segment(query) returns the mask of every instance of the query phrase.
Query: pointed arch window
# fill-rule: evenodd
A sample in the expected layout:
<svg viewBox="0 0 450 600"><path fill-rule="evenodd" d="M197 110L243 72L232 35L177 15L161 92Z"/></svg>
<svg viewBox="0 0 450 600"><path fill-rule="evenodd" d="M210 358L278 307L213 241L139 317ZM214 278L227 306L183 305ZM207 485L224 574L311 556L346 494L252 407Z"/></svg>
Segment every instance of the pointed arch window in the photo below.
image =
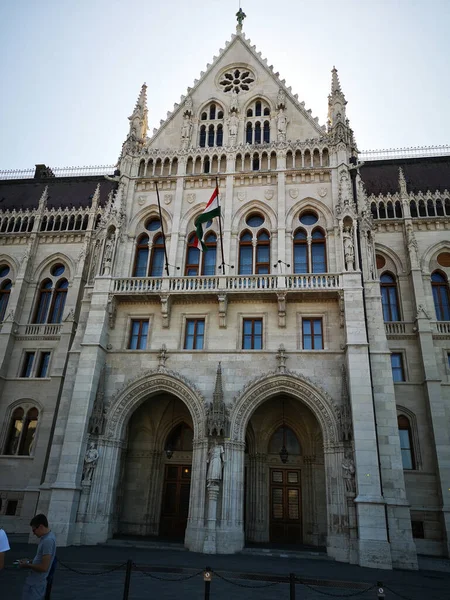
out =
<svg viewBox="0 0 450 600"><path fill-rule="evenodd" d="M261 142L261 124L259 121L255 123L255 128L254 143L256 144L260 144Z"/></svg>
<svg viewBox="0 0 450 600"><path fill-rule="evenodd" d="M301 229L297 230L294 236L294 273L308 273L308 249L307 236L306 231Z"/></svg>
<svg viewBox="0 0 450 600"><path fill-rule="evenodd" d="M258 171L260 168L260 160L259 155L255 153L253 156L252 161L252 170L254 171Z"/></svg>
<svg viewBox="0 0 450 600"><path fill-rule="evenodd" d="M200 254L200 250L196 246L196 233L191 233L188 239L188 244L186 257L185 274L187 276L198 276L199 274Z"/></svg>
<svg viewBox="0 0 450 600"><path fill-rule="evenodd" d="M277 429L272 436L269 443L269 453L278 455L284 443L289 455L301 455L302 453L300 444L297 437L290 427L283 425Z"/></svg>
<svg viewBox="0 0 450 600"><path fill-rule="evenodd" d="M441 272L434 272L431 276L433 298L434 302L437 320L442 321L450 321L450 304L447 278Z"/></svg>
<svg viewBox="0 0 450 600"><path fill-rule="evenodd" d="M262 107L261 105L261 101L257 101L255 104L255 116L261 116Z"/></svg>
<svg viewBox="0 0 450 600"><path fill-rule="evenodd" d="M12 282L9 280L7 280L2 283L0 290L0 323L4 320L12 286Z"/></svg>
<svg viewBox="0 0 450 600"><path fill-rule="evenodd" d="M216 116L216 106L213 102L210 106L210 117L208 117L212 120L215 120Z"/></svg>
<svg viewBox="0 0 450 600"><path fill-rule="evenodd" d="M218 125L217 129L216 140L216 146L221 147L222 147L223 143L223 127L222 125Z"/></svg>
<svg viewBox="0 0 450 600"><path fill-rule="evenodd" d="M204 125L202 125L200 129L200 136L199 143L200 147L205 147L206 145L206 126Z"/></svg>
<svg viewBox="0 0 450 600"><path fill-rule="evenodd" d="M245 275L249 275L253 273L253 240L252 235L249 231L245 231L240 235L239 252L239 274Z"/></svg>
<svg viewBox="0 0 450 600"><path fill-rule="evenodd" d="M385 322L396 321L400 321L399 310L399 306L397 288L395 277L389 273L383 273L380 278L381 296L382 300L383 318Z"/></svg>
<svg viewBox="0 0 450 600"><path fill-rule="evenodd" d="M167 440L165 447L170 446L175 451L193 451L193 429L183 422L175 427L168 435Z"/></svg>
<svg viewBox="0 0 450 600"><path fill-rule="evenodd" d="M49 314L48 323L56 324L57 323L61 323L63 317L63 313L67 297L68 283L67 279L62 279L57 282L54 290L52 306Z"/></svg>
<svg viewBox="0 0 450 600"><path fill-rule="evenodd" d="M260 231L257 236L255 270L257 274L270 274L270 237L267 231Z"/></svg>
<svg viewBox="0 0 450 600"><path fill-rule="evenodd" d="M203 253L202 274L206 276L211 276L215 275L216 267L217 241L217 237L215 233L211 232L206 235L205 242L206 247L207 251Z"/></svg>
<svg viewBox="0 0 450 600"><path fill-rule="evenodd" d="M133 271L133 277L146 277L147 273L147 268L149 252L149 239L148 235L144 234L138 238L136 249L135 260Z"/></svg>
<svg viewBox="0 0 450 600"><path fill-rule="evenodd" d="M32 452L36 429L37 427L39 413L37 408L33 407L26 412L22 407L17 407L12 414L6 441L3 453L7 455L19 455L30 456Z"/></svg>
<svg viewBox="0 0 450 600"><path fill-rule="evenodd" d="M208 129L208 145L209 147L213 147L214 146L215 130L214 125L210 125Z"/></svg>
<svg viewBox="0 0 450 600"><path fill-rule="evenodd" d="M253 138L253 127L251 122L248 122L246 128L246 143L251 144L252 144Z"/></svg>
<svg viewBox="0 0 450 600"><path fill-rule="evenodd" d="M35 315L34 322L39 324L47 322L47 317L52 295L52 281L49 279L45 279L41 284L39 292L39 297L36 309Z"/></svg>
<svg viewBox="0 0 450 600"><path fill-rule="evenodd" d="M164 261L164 245L163 236L160 234L154 238L153 243L151 254L149 270L149 275L152 277L161 277L163 273Z"/></svg>
<svg viewBox="0 0 450 600"><path fill-rule="evenodd" d="M413 449L411 425L409 419L403 415L398 415L398 428L403 467L404 470L412 470L416 469L415 460Z"/></svg>
<svg viewBox="0 0 450 600"><path fill-rule="evenodd" d="M269 121L265 121L264 124L263 135L263 139L264 143L270 143L270 125Z"/></svg>
<svg viewBox="0 0 450 600"><path fill-rule="evenodd" d="M325 236L323 232L319 227L312 232L311 245L311 271L314 273L324 273L327 271L326 258L326 251Z"/></svg>

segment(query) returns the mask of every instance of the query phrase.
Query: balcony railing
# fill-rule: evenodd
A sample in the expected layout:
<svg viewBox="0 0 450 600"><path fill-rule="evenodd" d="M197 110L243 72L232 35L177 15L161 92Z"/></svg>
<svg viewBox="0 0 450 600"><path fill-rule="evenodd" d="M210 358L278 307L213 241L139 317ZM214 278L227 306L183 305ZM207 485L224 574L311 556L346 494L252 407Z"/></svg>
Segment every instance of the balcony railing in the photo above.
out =
<svg viewBox="0 0 450 600"><path fill-rule="evenodd" d="M173 292L195 293L202 292L251 291L257 290L261 291L288 290L338 290L341 286L339 274L298 274L296 275L243 275L191 277L182 276L178 277L117 278L113 280L113 293L120 294L145 294L150 293Z"/></svg>
<svg viewBox="0 0 450 600"><path fill-rule="evenodd" d="M25 325L19 325L17 334L20 336L29 336L50 337L54 337L60 335L62 324L27 324Z"/></svg>
<svg viewBox="0 0 450 600"><path fill-rule="evenodd" d="M396 321L394 322L385 322L385 329L386 335L411 335L415 333L413 329L415 323L411 322Z"/></svg>
<svg viewBox="0 0 450 600"><path fill-rule="evenodd" d="M450 321L439 321L435 322L436 332L439 334L450 334Z"/></svg>

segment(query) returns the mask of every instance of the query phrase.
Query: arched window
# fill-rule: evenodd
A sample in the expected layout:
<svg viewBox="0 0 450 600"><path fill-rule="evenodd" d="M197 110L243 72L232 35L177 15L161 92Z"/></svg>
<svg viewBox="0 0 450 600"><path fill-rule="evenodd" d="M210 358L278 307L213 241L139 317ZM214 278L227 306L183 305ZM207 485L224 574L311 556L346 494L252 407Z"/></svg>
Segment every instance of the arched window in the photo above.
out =
<svg viewBox="0 0 450 600"><path fill-rule="evenodd" d="M255 153L253 156L252 163L252 170L254 171L258 171L260 168L260 162L259 155Z"/></svg>
<svg viewBox="0 0 450 600"><path fill-rule="evenodd" d="M186 257L185 274L187 276L195 276L199 275L200 250L196 246L196 234L192 233L188 239L188 244Z"/></svg>
<svg viewBox="0 0 450 600"><path fill-rule="evenodd" d="M163 237L161 233L154 238L153 243L150 260L149 275L152 277L161 277L163 273L164 261L164 246Z"/></svg>
<svg viewBox="0 0 450 600"><path fill-rule="evenodd" d="M411 426L408 418L403 415L398 415L398 429L400 440L401 453L402 457L403 469L408 470L413 470L416 468L415 463L415 459L413 450Z"/></svg>
<svg viewBox="0 0 450 600"><path fill-rule="evenodd" d="M261 142L261 123L258 121L257 123L256 121L255 128L254 143L256 144L260 144Z"/></svg>
<svg viewBox="0 0 450 600"><path fill-rule="evenodd" d="M255 270L257 274L270 274L270 238L269 234L265 231L260 231L257 236Z"/></svg>
<svg viewBox="0 0 450 600"><path fill-rule="evenodd" d="M144 234L138 238L136 249L135 260L133 271L133 277L146 277L147 273L147 268L149 252L149 239L148 235Z"/></svg>
<svg viewBox="0 0 450 600"><path fill-rule="evenodd" d="M261 105L261 101L257 101L255 104L255 116L261 116L261 112L262 108Z"/></svg>
<svg viewBox="0 0 450 600"><path fill-rule="evenodd" d="M206 174L210 173L210 159L207 155L204 159L203 168L203 172Z"/></svg>
<svg viewBox="0 0 450 600"><path fill-rule="evenodd" d="M39 293L39 297L36 309L34 321L36 323L44 323L47 321L47 317L51 299L52 291L52 281L49 279L45 279L41 284Z"/></svg>
<svg viewBox="0 0 450 600"><path fill-rule="evenodd" d="M246 143L251 144L252 144L253 138L253 132L252 123L248 122L246 128Z"/></svg>
<svg viewBox="0 0 450 600"><path fill-rule="evenodd" d="M48 323L61 323L66 300L67 296L68 285L68 281L66 279L62 279L56 284L53 296L53 301L48 320Z"/></svg>
<svg viewBox="0 0 450 600"><path fill-rule="evenodd" d="M28 456L32 454L33 445L38 419L38 410L34 407L29 409L26 413L22 407L18 407L14 411L12 415L4 450L4 454L9 455L21 455Z"/></svg>
<svg viewBox="0 0 450 600"><path fill-rule="evenodd" d="M252 235L249 231L245 231L240 235L239 252L239 274L246 275L252 274L253 270L253 254Z"/></svg>
<svg viewBox="0 0 450 600"><path fill-rule="evenodd" d="M200 147L205 147L206 145L206 126L204 125L202 125L200 129L200 136L199 143Z"/></svg>
<svg viewBox="0 0 450 600"><path fill-rule="evenodd" d="M215 130L214 125L210 125L208 129L208 146L213 148L214 144Z"/></svg>
<svg viewBox="0 0 450 600"><path fill-rule="evenodd" d="M204 111L201 115L201 120L207 120L207 113L205 112Z"/></svg>
<svg viewBox="0 0 450 600"><path fill-rule="evenodd" d="M263 135L263 139L264 143L270 143L270 125L269 121L265 121L264 124Z"/></svg>
<svg viewBox="0 0 450 600"><path fill-rule="evenodd" d="M4 320L12 286L12 282L10 280L6 280L1 284L0 293L0 323Z"/></svg>
<svg viewBox="0 0 450 600"><path fill-rule="evenodd" d="M207 251L203 253L202 274L206 276L211 276L215 275L216 265L217 241L217 237L215 233L211 232L206 235L205 240L205 244L207 248Z"/></svg>
<svg viewBox="0 0 450 600"><path fill-rule="evenodd" d="M216 106L213 102L210 106L210 117L209 115L210 120L215 120L216 116Z"/></svg>
<svg viewBox="0 0 450 600"><path fill-rule="evenodd" d="M383 273L380 278L381 294L382 301L383 317L385 322L396 321L400 321L398 305L399 307L396 280L390 273Z"/></svg>
<svg viewBox="0 0 450 600"><path fill-rule="evenodd" d="M446 277L442 274L438 272L434 272L431 276L433 298L434 302L437 320L442 321L450 321L450 307L448 287L448 283Z"/></svg>
<svg viewBox="0 0 450 600"><path fill-rule="evenodd" d="M217 129L216 142L216 146L221 147L222 147L223 143L223 127L222 125L218 125Z"/></svg>
<svg viewBox="0 0 450 600"><path fill-rule="evenodd" d="M269 445L269 454L279 454L279 453L284 443L289 455L300 455L302 454L299 442L295 434L289 426L281 426L275 431L270 440Z"/></svg>
<svg viewBox="0 0 450 600"><path fill-rule="evenodd" d="M312 232L311 247L311 269L313 273L325 273L327 269L326 262L326 256L325 237L323 231L320 229L316 229Z"/></svg>
<svg viewBox="0 0 450 600"><path fill-rule="evenodd" d="M297 230L294 236L294 273L308 273L308 252L307 235L304 230Z"/></svg>

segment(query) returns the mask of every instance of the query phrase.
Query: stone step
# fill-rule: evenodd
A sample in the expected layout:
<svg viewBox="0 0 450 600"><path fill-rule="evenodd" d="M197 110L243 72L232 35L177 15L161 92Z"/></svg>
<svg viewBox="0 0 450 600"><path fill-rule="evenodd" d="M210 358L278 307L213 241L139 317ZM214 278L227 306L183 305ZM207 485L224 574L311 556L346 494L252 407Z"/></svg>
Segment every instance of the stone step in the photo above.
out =
<svg viewBox="0 0 450 600"><path fill-rule="evenodd" d="M131 547L152 550L168 550L187 551L187 548L184 547L183 543L170 542L161 540L131 539L126 539L115 538L107 540L104 544L99 544L99 546L116 547Z"/></svg>
<svg viewBox="0 0 450 600"><path fill-rule="evenodd" d="M245 547L240 553L243 554L257 556L266 556L282 558L298 559L322 560L327 561L334 561L334 559L330 557L324 552L305 549L292 549L274 548L252 547Z"/></svg>

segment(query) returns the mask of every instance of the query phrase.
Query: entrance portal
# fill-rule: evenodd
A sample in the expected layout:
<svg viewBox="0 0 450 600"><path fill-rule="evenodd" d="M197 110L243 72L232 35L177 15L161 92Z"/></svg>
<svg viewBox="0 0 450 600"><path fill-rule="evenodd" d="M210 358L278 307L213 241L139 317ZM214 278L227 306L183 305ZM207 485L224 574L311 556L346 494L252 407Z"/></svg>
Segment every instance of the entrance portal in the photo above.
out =
<svg viewBox="0 0 450 600"><path fill-rule="evenodd" d="M163 491L161 516L159 533L161 537L183 540L187 523L189 508L190 482L191 480L191 465L170 465L166 464Z"/></svg>
<svg viewBox="0 0 450 600"><path fill-rule="evenodd" d="M276 469L272 468L270 471L270 498L271 502L270 511L270 542L290 544L297 544L302 542L301 495L301 474L300 470L282 469Z"/></svg>

